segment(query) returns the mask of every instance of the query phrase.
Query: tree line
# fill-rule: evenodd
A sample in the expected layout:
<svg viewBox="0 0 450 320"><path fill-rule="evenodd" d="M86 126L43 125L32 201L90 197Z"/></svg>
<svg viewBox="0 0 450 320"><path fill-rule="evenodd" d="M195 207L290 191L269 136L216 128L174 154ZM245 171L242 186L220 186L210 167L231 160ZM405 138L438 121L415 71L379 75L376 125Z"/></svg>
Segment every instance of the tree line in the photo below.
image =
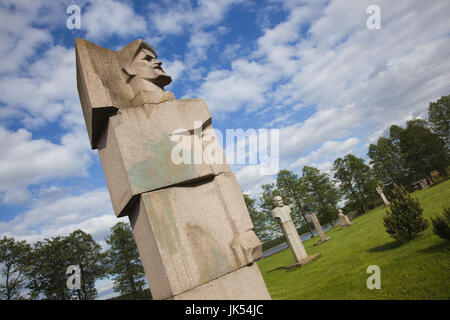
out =
<svg viewBox="0 0 450 320"><path fill-rule="evenodd" d="M258 202L245 193L244 198L253 221L256 233L264 244L273 243L273 239L283 239L276 220L271 218L272 200L274 196L281 196L286 204L291 205L291 214L293 221L300 233L314 233L308 215L314 211L322 224L334 224L338 216L338 202L345 200L344 212L358 214L362 214L380 205L382 201L376 190L376 186L381 186L387 196L391 195L395 185L401 186L410 191L414 190L413 183L424 178L432 181L437 178L432 175L432 171L438 171L441 179L448 176L450 137L450 94L428 104L428 120L418 119L407 121L404 128L393 124L389 130L389 137L380 136L376 143L369 145L367 155L370 163L352 154L348 154L335 160L330 174L311 166L303 166L300 176L290 170L280 170L274 183L261 185L262 193Z"/></svg>
<svg viewBox="0 0 450 320"><path fill-rule="evenodd" d="M91 235L81 230L76 230L66 236L59 236L37 242L32 245L25 240L19 241L11 237L0 238L0 299L7 300L31 299L62 300L88 300L95 299L98 294L95 284L96 280L107 278L113 278L113 290L121 295L134 299L143 299L151 297L149 291L144 289L145 284L144 271L134 239L130 225L123 222L119 222L111 228L110 233L105 240L109 248L103 251L100 244L93 239ZM70 265L78 266L80 274L79 288L69 289L67 282L70 275L65 273Z"/></svg>

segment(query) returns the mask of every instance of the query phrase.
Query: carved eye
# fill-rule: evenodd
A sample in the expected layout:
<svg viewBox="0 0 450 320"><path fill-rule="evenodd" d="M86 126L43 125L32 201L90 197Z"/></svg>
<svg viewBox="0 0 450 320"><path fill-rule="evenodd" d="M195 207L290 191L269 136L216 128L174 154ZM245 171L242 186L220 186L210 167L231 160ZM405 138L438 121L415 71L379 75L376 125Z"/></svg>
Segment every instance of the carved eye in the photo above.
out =
<svg viewBox="0 0 450 320"><path fill-rule="evenodd" d="M150 61L154 59L154 58L149 55L146 55L144 59L145 60L150 62Z"/></svg>

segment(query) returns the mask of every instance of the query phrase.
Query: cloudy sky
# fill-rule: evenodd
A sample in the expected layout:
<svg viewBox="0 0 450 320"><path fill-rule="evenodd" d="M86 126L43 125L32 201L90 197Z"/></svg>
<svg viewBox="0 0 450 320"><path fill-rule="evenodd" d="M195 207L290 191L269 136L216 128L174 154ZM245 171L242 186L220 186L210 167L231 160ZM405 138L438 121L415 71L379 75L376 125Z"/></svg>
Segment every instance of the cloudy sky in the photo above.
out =
<svg viewBox="0 0 450 320"><path fill-rule="evenodd" d="M322 170L330 170L333 160L350 152L365 158L368 147L393 124L401 125L413 117L426 117L428 103L450 93L450 34L450 1L311 0L192 0L126 1L104 0L87 1L0 0L0 142L0 236L12 236L32 242L57 235L65 235L78 228L90 233L103 244L110 227L118 221L113 212L97 151L90 148L76 87L74 38L83 38L115 51L140 37L156 49L166 71L174 80L167 88L178 98L204 98L212 114L214 127L223 132L227 129L280 129L280 167L300 172L304 165L313 165ZM257 165L231 166L243 190L257 197L260 184L273 181L273 176L261 175ZM81 29L69 29L66 24L70 15L65 11L73 3L81 9ZM371 15L366 10L371 4L380 7L381 28L369 30L366 22ZM111 294L110 282L104 281L99 284L100 298Z"/></svg>

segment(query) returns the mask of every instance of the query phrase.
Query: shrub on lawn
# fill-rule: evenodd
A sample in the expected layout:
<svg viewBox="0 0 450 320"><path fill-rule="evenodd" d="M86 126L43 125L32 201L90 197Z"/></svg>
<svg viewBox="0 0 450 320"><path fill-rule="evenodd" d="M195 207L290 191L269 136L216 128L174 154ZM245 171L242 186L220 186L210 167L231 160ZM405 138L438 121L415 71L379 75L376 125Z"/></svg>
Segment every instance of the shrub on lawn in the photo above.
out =
<svg viewBox="0 0 450 320"><path fill-rule="evenodd" d="M450 240L450 207L444 207L443 210L443 215L442 217L438 215L434 220L432 217L433 231L434 233L440 237L444 239Z"/></svg>
<svg viewBox="0 0 450 320"><path fill-rule="evenodd" d="M414 238L427 227L427 223L422 216L423 210L419 202L408 193L404 187L395 185L393 192L394 197L389 208L388 207L387 212L383 219L387 234L388 233L395 239L401 242L406 242Z"/></svg>

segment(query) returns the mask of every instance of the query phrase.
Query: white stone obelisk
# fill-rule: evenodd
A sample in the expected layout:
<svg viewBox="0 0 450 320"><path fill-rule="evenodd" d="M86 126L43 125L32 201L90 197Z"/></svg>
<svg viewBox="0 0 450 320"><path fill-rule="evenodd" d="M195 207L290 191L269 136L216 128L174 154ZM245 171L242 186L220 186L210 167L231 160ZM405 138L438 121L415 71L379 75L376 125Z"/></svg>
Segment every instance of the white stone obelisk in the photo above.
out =
<svg viewBox="0 0 450 320"><path fill-rule="evenodd" d="M279 219L280 225L282 229L288 244L296 261L299 262L307 258L308 256L299 235L291 218L290 214L291 210L289 205L283 205L283 201L281 197L277 196L273 198L276 208L272 210L272 217Z"/></svg>
<svg viewBox="0 0 450 320"><path fill-rule="evenodd" d="M378 186L377 185L376 190L379 194L383 201L385 206L389 206L390 204L390 203L387 199L383 192L382 188Z"/></svg>
<svg viewBox="0 0 450 320"><path fill-rule="evenodd" d="M331 237L327 237L324 232L322 227L315 213L311 213L310 216L313 223L317 231L320 238L321 239L317 242L313 244L315 245L318 245L331 239Z"/></svg>

